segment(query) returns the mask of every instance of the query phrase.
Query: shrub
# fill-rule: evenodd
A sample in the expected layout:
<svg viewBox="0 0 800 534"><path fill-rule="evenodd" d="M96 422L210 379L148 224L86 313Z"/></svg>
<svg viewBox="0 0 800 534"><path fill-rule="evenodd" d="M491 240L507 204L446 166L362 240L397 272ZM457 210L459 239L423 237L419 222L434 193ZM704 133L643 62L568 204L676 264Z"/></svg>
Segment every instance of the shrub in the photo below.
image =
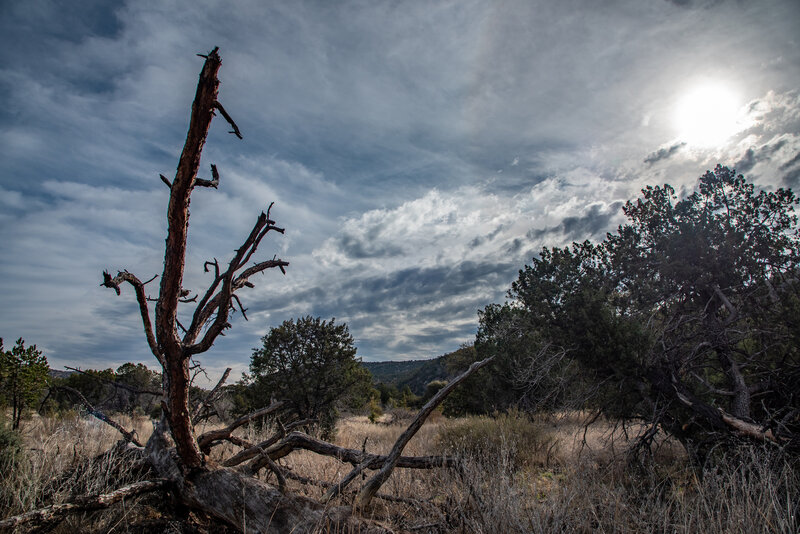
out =
<svg viewBox="0 0 800 534"><path fill-rule="evenodd" d="M368 418L371 423L376 423L383 414L383 410L381 406L380 402L377 396L373 396L370 400L368 406L369 413Z"/></svg>
<svg viewBox="0 0 800 534"><path fill-rule="evenodd" d="M4 422L0 422L0 471L4 472L8 472L18 460L22 450L22 441L19 433L7 427Z"/></svg>
<svg viewBox="0 0 800 534"><path fill-rule="evenodd" d="M515 470L536 464L542 464L541 457L547 450L553 440L541 427L522 412L513 411L489 416L470 416L448 422L441 430L436 442L442 452L462 455L478 461L502 459L510 469Z"/></svg>

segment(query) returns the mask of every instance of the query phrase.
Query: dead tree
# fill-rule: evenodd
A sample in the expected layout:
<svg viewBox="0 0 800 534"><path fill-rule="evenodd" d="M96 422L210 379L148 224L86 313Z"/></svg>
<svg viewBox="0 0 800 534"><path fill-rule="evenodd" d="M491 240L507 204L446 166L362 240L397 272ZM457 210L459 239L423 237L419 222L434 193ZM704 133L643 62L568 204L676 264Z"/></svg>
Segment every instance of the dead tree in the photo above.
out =
<svg viewBox="0 0 800 534"><path fill-rule="evenodd" d="M188 134L173 181L161 175L170 192L167 216L168 226L163 270L157 299L147 297L145 283L127 270L119 271L115 277L104 271L102 285L115 290L119 296L123 283L133 286L149 348L163 369L163 418L142 452L161 478L168 480L178 499L189 507L201 510L247 532L312 532L335 525L364 532L386 531L381 527L351 515L353 507L335 507L282 491L285 479L274 461L298 449L304 449L352 463L359 472L368 469L377 471L357 497L357 508L365 508L395 467L426 468L453 465L454 460L440 457L403 457L402 449L433 409L456 384L490 361L478 362L428 403L386 457L339 447L290 430L309 421L293 422L265 443L251 444L232 435L237 426L279 409L280 402L235 422L227 428L197 436L193 427L203 408L189 406L190 358L209 350L218 336L230 327L229 316L236 307L247 317L236 292L246 287L252 289L251 276L275 267L285 274L288 262L275 258L256 262L254 256L264 237L271 232L284 233L271 217L271 207L258 217L251 231L224 270L216 259L205 264L206 273L211 267L213 279L204 293L189 298L190 292L183 288L190 196L195 187L218 187L220 179L217 167L211 164L212 180L197 178L202 151L212 119L217 111L224 117L237 137L242 137L237 125L218 100L220 58L215 47L205 58L192 108ZM224 441L242 447L243 451L224 466L215 465L207 456L212 447ZM273 469L281 485L279 489L253 477L263 466ZM178 304L191 302L195 305L190 324L184 327L178 320ZM155 322L151 321L149 301L155 301ZM351 475L335 487L341 488L355 478ZM326 498L335 498L338 489ZM221 388L224 377L214 390Z"/></svg>

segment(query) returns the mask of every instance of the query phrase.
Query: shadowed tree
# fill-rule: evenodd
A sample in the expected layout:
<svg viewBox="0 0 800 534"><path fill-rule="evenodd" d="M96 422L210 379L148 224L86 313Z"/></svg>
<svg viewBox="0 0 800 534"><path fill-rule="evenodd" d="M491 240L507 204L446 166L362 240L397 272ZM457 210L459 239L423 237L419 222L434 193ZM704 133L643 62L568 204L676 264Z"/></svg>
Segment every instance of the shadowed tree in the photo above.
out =
<svg viewBox="0 0 800 534"><path fill-rule="evenodd" d="M12 409L12 429L19 429L22 416L25 410L30 407L38 400L47 384L49 369L47 359L35 345L26 348L24 341L20 337L12 349L8 351L3 350L2 338L0 338L0 400L9 403Z"/></svg>
<svg viewBox="0 0 800 534"><path fill-rule="evenodd" d="M544 249L513 283L506 306L492 305L483 311L476 348L479 354L503 354L493 365L517 365L518 384L566 384L565 391L579 392L584 406L596 406L611 416L647 422L639 444L648 445L660 427L679 439L696 460L702 460L714 447L734 445L742 439L772 443L788 451L800 451L800 353L798 347L800 241L794 207L799 202L791 190L759 191L731 169L719 166L701 177L696 192L679 202L670 186L644 188L642 198L623 207L629 221L599 245L584 243L563 249Z"/></svg>
<svg viewBox="0 0 800 534"><path fill-rule="evenodd" d="M298 419L317 419L324 436L330 436L337 417L337 404L347 396L361 395L365 404L371 393L371 375L355 356L357 351L346 324L335 325L335 320L327 321L307 316L299 319L285 321L262 338L262 347L253 351L250 367L254 390L258 393L263 406L272 397L286 400L288 410Z"/></svg>

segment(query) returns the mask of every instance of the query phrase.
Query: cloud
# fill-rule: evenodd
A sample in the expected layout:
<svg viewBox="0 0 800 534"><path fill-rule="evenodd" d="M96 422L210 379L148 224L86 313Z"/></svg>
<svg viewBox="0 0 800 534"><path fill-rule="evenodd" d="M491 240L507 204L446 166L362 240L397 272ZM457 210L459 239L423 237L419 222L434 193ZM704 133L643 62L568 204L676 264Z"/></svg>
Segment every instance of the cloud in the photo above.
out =
<svg viewBox="0 0 800 534"><path fill-rule="evenodd" d="M736 163L735 168L740 173L747 173L753 169L757 163L764 161L768 161L782 148L788 144L788 139L776 139L774 142L768 143L757 148L751 147L747 149L741 160ZM786 164L785 163L781 165L782 170Z"/></svg>
<svg viewBox="0 0 800 534"><path fill-rule="evenodd" d="M794 157L793 157L789 160L781 164L780 167L781 170L785 170L798 164L800 164L800 152L797 152Z"/></svg>
<svg viewBox="0 0 800 534"><path fill-rule="evenodd" d="M667 147L661 148L647 156L643 161L646 163L651 165L657 162L668 159L678 152L682 148L687 144L684 142L679 142Z"/></svg>
<svg viewBox="0 0 800 534"><path fill-rule="evenodd" d="M625 0L578 12L566 5L544 2L356 2L238 2L235 10L223 1L58 2L31 0L0 7L0 85L7 103L0 110L0 240L3 244L0 278L2 336L23 337L46 348L54 363L145 361L149 358L131 293L118 297L98 286L101 270L127 268L146 279L162 269L166 191L157 174L171 175L182 147L201 59L193 55L219 44L223 58L220 98L245 134L243 142L229 135L225 123L213 123L200 166L204 174L213 162L221 172L220 190L194 192L185 285L196 290L209 281L201 265L213 256L224 262L248 233L258 213L274 201L273 216L287 232L264 240L263 258L277 254L291 262L287 275L266 272L241 298L252 311L250 322L239 321L203 363L244 367L259 336L288 317L312 314L347 318L365 356L376 359L432 356L455 348L475 332L477 309L501 298L517 271L542 245L561 246L574 239L597 238L620 217L618 206L646 184L668 182L689 192L703 169L738 160L764 188L795 182L800 130L798 51L785 45L800 15L797 2L778 0L768 10L756 4L718 3L709 11L697 2L681 6ZM701 72L731 80L754 99L746 111L750 126L725 147L702 151L676 145L670 119L673 100Z"/></svg>
<svg viewBox="0 0 800 534"><path fill-rule="evenodd" d="M562 242L564 238L568 240L582 241L588 239L595 238L599 235L611 229L611 222L620 216L620 209L623 203L619 201L609 205L603 204L590 204L582 215L565 217L557 226L537 229L529 231L527 237L536 241L546 241L545 238L552 239L557 236L563 236L557 241Z"/></svg>

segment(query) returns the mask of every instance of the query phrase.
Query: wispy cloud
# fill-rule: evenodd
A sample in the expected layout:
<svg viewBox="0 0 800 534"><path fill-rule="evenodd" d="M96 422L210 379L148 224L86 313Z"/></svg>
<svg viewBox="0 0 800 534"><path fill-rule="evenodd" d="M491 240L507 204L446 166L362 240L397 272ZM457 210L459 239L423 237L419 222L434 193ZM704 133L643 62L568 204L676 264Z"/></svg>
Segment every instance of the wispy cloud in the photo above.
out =
<svg viewBox="0 0 800 534"><path fill-rule="evenodd" d="M666 147L661 148L647 156L643 161L648 164L653 164L660 161L668 159L677 153L682 148L687 144L684 142L678 142Z"/></svg>

